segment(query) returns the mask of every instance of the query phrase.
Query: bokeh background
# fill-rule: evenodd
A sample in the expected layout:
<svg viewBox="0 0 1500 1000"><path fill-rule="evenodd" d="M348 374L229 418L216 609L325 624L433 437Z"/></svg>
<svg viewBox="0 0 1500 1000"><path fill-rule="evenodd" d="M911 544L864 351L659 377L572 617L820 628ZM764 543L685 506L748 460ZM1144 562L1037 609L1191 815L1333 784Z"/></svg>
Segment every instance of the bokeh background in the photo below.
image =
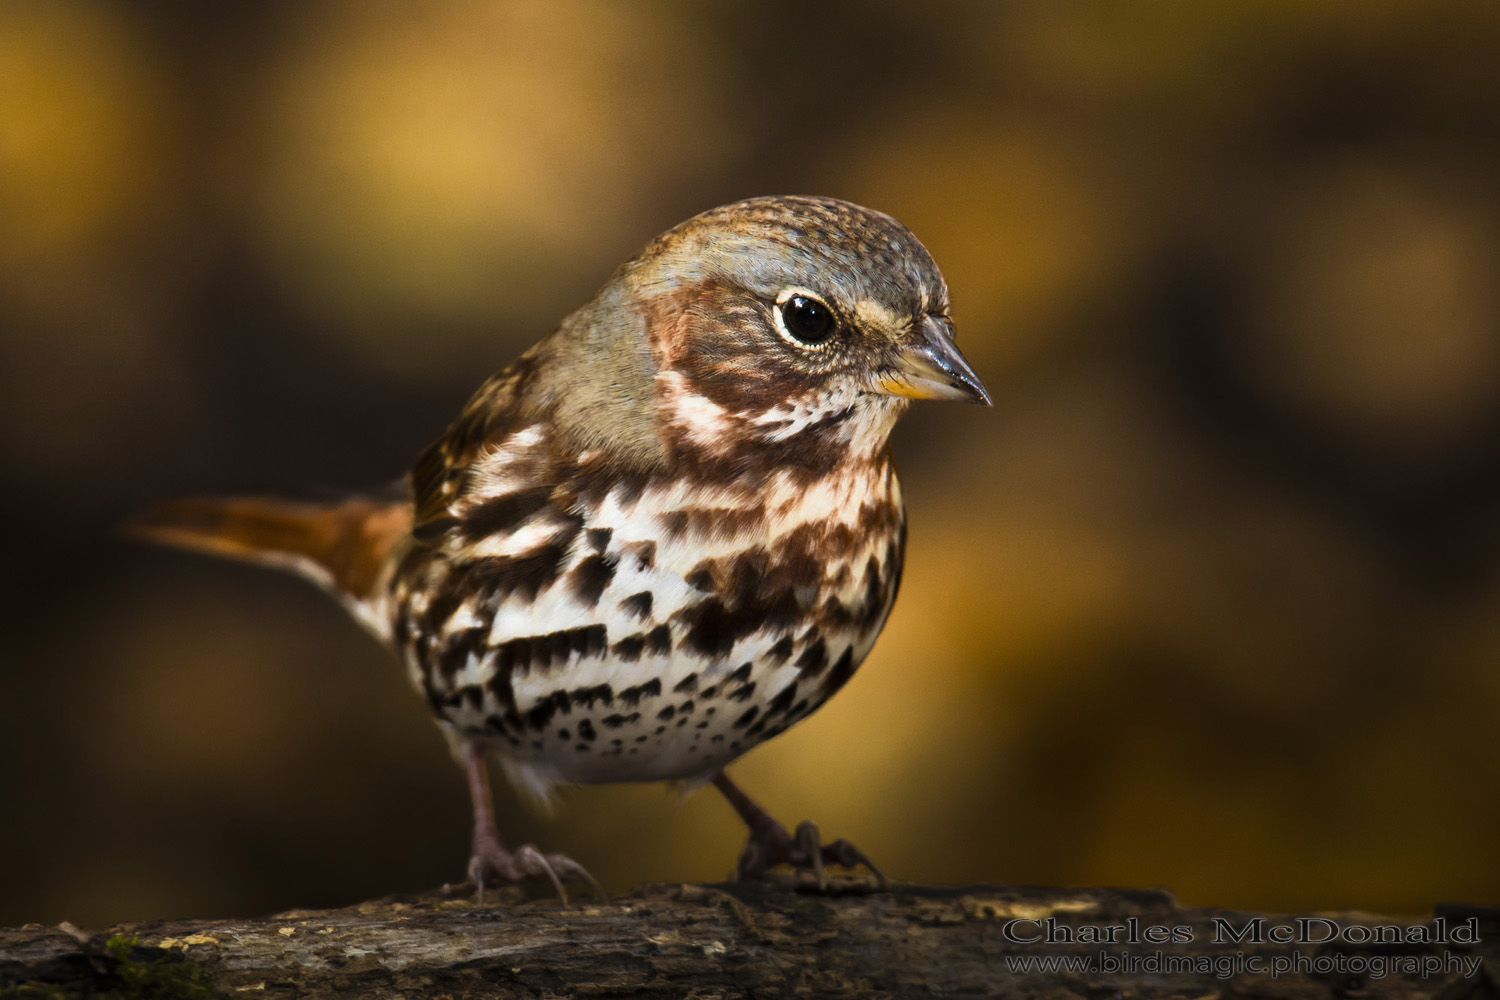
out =
<svg viewBox="0 0 1500 1000"><path fill-rule="evenodd" d="M778 815L851 837L899 879L1169 886L1190 904L1424 912L1437 899L1500 902L1500 72L1500 5L1429 0L1043 3L194 3L9 1L0 6L0 496L5 508L0 715L0 922L216 916L341 903L458 880L468 847L465 788L423 706L388 657L312 587L271 573L119 542L110 527L141 503L182 494L376 486L400 474L481 381L589 296L618 262L659 231L702 209L754 193L837 195L894 213L924 239L950 280L961 342L996 397L994 409L920 405L897 432L913 527L904 590L883 640L852 685L813 719L744 759L734 773ZM577 789L550 820L502 792L505 829L582 859L615 891L645 880L719 879L731 869L743 832L718 796L643 786Z"/></svg>

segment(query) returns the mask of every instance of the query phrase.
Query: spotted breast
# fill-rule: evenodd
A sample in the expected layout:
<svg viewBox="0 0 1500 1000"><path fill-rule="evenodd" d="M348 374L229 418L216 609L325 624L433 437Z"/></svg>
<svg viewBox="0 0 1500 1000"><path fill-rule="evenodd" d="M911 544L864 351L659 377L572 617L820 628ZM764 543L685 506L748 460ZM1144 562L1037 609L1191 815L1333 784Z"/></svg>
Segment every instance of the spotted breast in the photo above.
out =
<svg viewBox="0 0 1500 1000"><path fill-rule="evenodd" d="M485 485L451 504L439 538L411 549L395 573L393 634L414 680L438 715L463 737L493 747L511 775L542 796L551 782L637 781L704 776L810 713L842 686L868 652L893 602L900 574L904 521L899 487L887 449L855 450L853 410L813 420L785 408L744 415L773 442L800 433L829 433L847 445L827 469L796 465L717 480L681 475L617 476L559 454L555 434L537 423L506 435L475 467L473 481Z"/></svg>

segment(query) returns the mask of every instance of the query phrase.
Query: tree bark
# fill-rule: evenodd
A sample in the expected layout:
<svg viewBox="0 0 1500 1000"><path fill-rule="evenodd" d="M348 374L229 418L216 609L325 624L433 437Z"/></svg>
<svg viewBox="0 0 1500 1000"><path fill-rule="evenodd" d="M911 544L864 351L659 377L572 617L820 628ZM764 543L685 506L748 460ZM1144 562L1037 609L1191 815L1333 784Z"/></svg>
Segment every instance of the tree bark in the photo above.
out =
<svg viewBox="0 0 1500 1000"><path fill-rule="evenodd" d="M139 923L90 934L67 925L0 930L0 996L323 997L817 997L1046 996L1051 998L1218 997L1324 998L1441 997L1447 1000L1500 998L1500 908L1442 904L1428 917L1387 918L1352 913L1297 917L1180 907L1169 893L1152 890L899 885L882 893L857 880L835 880L827 891L786 877L743 885L647 885L608 903L502 898L482 906L440 893L383 899L338 910L292 911L268 918Z"/></svg>

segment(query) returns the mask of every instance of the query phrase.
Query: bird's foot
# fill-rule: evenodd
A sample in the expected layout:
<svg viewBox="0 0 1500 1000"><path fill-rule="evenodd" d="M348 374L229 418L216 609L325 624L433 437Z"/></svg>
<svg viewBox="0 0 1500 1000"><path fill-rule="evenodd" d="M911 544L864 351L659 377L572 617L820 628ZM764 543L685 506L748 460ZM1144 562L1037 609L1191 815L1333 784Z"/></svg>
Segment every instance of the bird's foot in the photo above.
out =
<svg viewBox="0 0 1500 1000"><path fill-rule="evenodd" d="M533 845L527 844L514 849L506 848L496 836L476 836L468 873L476 888L476 905L483 905L485 886L519 882L529 877L544 876L550 880L561 901L567 903L568 897L564 883L570 881L586 882L600 901L608 899L601 887L589 872L572 859L557 853L545 854Z"/></svg>
<svg viewBox="0 0 1500 1000"><path fill-rule="evenodd" d="M761 876L779 864L788 864L799 870L811 870L820 889L827 889L826 865L834 864L847 868L863 866L873 874L880 889L889 890L890 882L866 855L847 840L841 839L823 845L817 826L809 820L800 823L794 836L735 785L722 770L709 779L720 790L748 827L749 835L733 876L737 881Z"/></svg>
<svg viewBox="0 0 1500 1000"><path fill-rule="evenodd" d="M811 871L820 889L827 888L826 866L831 864L851 869L862 866L871 872L882 890L889 890L889 881L871 860L848 840L842 838L823 844L817 827L812 821L805 821L798 825L794 834L789 834L785 827L766 816L767 822L757 822L751 826L750 833L734 873L735 881L759 877L780 864L787 864L799 870Z"/></svg>

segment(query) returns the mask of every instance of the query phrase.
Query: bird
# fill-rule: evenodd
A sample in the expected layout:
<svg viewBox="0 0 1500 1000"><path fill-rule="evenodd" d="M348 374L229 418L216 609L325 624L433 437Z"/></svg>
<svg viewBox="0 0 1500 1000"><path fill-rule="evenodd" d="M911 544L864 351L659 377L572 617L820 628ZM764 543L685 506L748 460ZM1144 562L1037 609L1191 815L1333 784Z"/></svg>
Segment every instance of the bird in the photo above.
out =
<svg viewBox="0 0 1500 1000"><path fill-rule="evenodd" d="M564 901L568 882L599 885L574 859L500 838L487 768L493 758L513 785L545 801L558 785L669 780L717 787L749 828L732 877L749 880L783 864L826 881L826 866L865 867L886 887L885 874L847 839L825 843L811 821L790 832L728 778L726 765L814 712L845 685L871 650L897 595L908 531L890 440L893 426L912 400L992 401L955 342L947 285L928 251L905 226L881 212L827 197L769 195L712 208L661 234L617 269L594 298L480 387L397 489L319 502L245 496L164 501L140 513L128 527L149 540L289 569L324 587L400 660L465 770L473 812L469 874L477 889L545 877Z"/></svg>

